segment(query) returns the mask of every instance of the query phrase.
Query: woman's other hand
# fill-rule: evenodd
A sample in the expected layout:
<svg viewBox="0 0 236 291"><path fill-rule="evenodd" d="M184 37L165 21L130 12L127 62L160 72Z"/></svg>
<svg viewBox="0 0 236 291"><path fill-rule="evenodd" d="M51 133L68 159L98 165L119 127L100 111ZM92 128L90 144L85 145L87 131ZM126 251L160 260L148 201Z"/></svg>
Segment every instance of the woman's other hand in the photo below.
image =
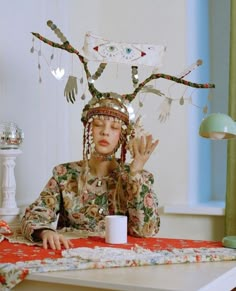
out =
<svg viewBox="0 0 236 291"><path fill-rule="evenodd" d="M40 234L40 238L42 239L43 244L43 248L46 249L49 247L54 250L61 250L61 246L63 246L67 249L68 249L73 246L72 242L64 237L63 235L51 230L47 229L46 230L42 230Z"/></svg>

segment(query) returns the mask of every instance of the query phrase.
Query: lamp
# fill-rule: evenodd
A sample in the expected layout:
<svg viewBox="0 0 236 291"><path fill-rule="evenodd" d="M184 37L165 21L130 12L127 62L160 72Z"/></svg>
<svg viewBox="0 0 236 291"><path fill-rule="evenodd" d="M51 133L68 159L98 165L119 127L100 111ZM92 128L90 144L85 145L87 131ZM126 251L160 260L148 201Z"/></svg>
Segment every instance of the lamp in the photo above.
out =
<svg viewBox="0 0 236 291"><path fill-rule="evenodd" d="M236 123L232 118L225 114L221 113L213 113L206 117L202 122L199 129L199 135L205 138L209 138L215 140L227 139L236 138Z"/></svg>
<svg viewBox="0 0 236 291"><path fill-rule="evenodd" d="M231 139L236 138L236 122L229 116L225 114L219 113L213 113L209 115L201 122L199 130L199 134L201 137L208 138L214 140ZM225 247L234 248L236 248L236 236L227 236L223 238L222 242Z"/></svg>

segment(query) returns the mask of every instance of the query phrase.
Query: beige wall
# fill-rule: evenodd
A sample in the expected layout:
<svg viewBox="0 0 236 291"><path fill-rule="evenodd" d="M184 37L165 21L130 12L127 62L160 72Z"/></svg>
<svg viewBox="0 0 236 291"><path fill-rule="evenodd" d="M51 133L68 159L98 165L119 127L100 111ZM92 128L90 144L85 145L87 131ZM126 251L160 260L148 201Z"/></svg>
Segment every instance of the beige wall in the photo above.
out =
<svg viewBox="0 0 236 291"><path fill-rule="evenodd" d="M100 0L83 1L79 0L52 0L48 1L24 0L18 2L11 0L1 2L0 20L1 42L5 45L0 48L0 121L13 120L25 131L25 140L22 146L23 154L18 158L16 167L17 197L18 205L22 206L31 202L35 199L51 174L52 167L58 163L70 160L80 159L82 151L81 147L82 129L80 121L80 115L83 105L79 97L75 105L66 104L63 94L65 81L58 82L52 76L46 63L42 58L42 84L38 84L37 56L29 53L32 44L30 31L37 32L53 40L58 41L46 25L47 19L52 19L69 39L72 45L78 49L82 48L85 32L91 31L106 38L121 41L160 44L167 44L167 51L161 72L171 74L177 74L190 64L187 63L186 22L186 0L122 0L118 1ZM162 100L158 97L152 95L145 97L145 107L140 112L144 117L144 123L146 127L156 138L160 139L160 145L147 165L147 169L153 172L156 178L155 188L158 193L162 218L160 237L178 237L202 239L220 239L223 235L223 217L179 215L163 215L161 208L168 203L188 203L188 178L187 117L188 105L179 106L177 102L173 104L169 120L165 123L159 123L158 118L158 106ZM114 65L109 70L105 80L99 83L102 89L123 92L130 91L130 72L125 65L118 67ZM75 74L81 77L81 68L76 58L55 50L55 56L64 64L69 74ZM172 97L180 98L185 88L178 86L170 87L168 82L161 80L154 82L156 86ZM43 44L41 49L48 59L53 49ZM150 73L149 68L143 68L143 77Z"/></svg>

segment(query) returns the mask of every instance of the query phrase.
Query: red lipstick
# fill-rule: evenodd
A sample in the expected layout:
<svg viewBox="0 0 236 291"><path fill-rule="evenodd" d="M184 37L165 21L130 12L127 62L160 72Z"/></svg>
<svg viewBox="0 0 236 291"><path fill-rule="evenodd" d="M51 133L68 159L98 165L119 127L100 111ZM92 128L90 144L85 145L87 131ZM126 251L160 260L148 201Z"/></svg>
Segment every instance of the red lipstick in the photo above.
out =
<svg viewBox="0 0 236 291"><path fill-rule="evenodd" d="M103 139L102 141L101 139L98 143L100 144L98 145L105 146L109 145L109 142Z"/></svg>

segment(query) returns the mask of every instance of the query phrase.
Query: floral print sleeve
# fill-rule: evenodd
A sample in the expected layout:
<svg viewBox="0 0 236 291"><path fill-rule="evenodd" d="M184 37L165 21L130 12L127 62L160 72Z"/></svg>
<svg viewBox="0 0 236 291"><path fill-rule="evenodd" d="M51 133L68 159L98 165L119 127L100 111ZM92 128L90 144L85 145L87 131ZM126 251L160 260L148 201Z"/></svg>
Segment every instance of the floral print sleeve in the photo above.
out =
<svg viewBox="0 0 236 291"><path fill-rule="evenodd" d="M144 170L143 171L135 174L134 176L130 175L128 176L127 191L128 195L127 204L127 208L129 219L128 228L129 234L133 236L146 237L154 236L158 233L160 225L160 218L158 214L158 200L156 194L153 190L154 179L152 174Z"/></svg>
<svg viewBox="0 0 236 291"><path fill-rule="evenodd" d="M21 222L21 226L22 232L26 238L32 241L33 239L32 235L35 230L41 229L45 229L45 228L54 230L55 228L54 224L57 219L57 214L60 209L61 197L59 185L56 179L57 176L56 171L59 171L56 166L53 171L54 173L53 177L47 183L37 200L26 208L25 213L23 217Z"/></svg>

